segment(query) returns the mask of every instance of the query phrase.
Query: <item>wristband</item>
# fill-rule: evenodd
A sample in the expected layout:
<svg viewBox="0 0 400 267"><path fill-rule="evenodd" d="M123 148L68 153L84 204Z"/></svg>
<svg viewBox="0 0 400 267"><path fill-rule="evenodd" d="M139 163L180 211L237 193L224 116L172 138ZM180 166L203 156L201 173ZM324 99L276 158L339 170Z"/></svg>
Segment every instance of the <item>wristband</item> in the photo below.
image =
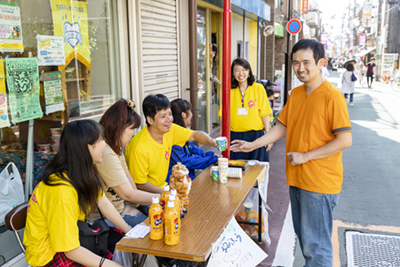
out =
<svg viewBox="0 0 400 267"><path fill-rule="evenodd" d="M102 257L99 263L99 267L103 267L102 266L106 258L104 257Z"/></svg>

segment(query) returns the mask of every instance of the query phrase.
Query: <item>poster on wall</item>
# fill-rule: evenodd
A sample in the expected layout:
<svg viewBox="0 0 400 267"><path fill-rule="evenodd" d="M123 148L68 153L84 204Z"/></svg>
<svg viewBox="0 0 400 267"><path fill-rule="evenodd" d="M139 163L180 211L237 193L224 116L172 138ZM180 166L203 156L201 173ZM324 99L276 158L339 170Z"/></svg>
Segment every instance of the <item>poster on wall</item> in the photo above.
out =
<svg viewBox="0 0 400 267"><path fill-rule="evenodd" d="M1 3L0 1L0 52L23 52L23 44L21 26L20 8L17 4Z"/></svg>
<svg viewBox="0 0 400 267"><path fill-rule="evenodd" d="M43 78L44 91L46 107L46 112L45 110L46 115L53 112L61 111L65 111L63 100L62 84L61 77L61 72L57 71L53 72L44 72L42 76Z"/></svg>
<svg viewBox="0 0 400 267"><path fill-rule="evenodd" d="M37 35L37 41L38 53L37 51L38 65L41 66L50 66L65 65L64 45L64 41L62 36L51 36Z"/></svg>
<svg viewBox="0 0 400 267"><path fill-rule="evenodd" d="M7 98L5 84L4 66L4 62L3 59L0 59L0 128L8 127L10 126L8 112Z"/></svg>
<svg viewBox="0 0 400 267"><path fill-rule="evenodd" d="M75 58L85 65L87 67L91 70L91 65L89 41L88 27L87 4L86 2L65 0L52 0L51 3L52 13L54 32L54 36L63 36L65 44L64 47L65 65L59 65L59 69L62 70Z"/></svg>
<svg viewBox="0 0 400 267"><path fill-rule="evenodd" d="M9 97L10 113L13 124L33 119L39 118L43 116L42 110L40 104L40 99L39 95L40 91L38 65L37 58L7 58L6 61L7 84L9 92Z"/></svg>

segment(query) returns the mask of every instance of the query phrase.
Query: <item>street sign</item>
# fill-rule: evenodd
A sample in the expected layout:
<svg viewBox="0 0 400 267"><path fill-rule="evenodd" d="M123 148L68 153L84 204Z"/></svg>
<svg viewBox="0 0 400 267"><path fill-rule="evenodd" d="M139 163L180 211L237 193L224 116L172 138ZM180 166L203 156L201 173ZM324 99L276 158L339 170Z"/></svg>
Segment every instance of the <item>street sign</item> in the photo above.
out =
<svg viewBox="0 0 400 267"><path fill-rule="evenodd" d="M287 24L286 28L289 33L293 35L298 34L300 32L301 28L301 24L299 20L295 18L296 19L291 19Z"/></svg>

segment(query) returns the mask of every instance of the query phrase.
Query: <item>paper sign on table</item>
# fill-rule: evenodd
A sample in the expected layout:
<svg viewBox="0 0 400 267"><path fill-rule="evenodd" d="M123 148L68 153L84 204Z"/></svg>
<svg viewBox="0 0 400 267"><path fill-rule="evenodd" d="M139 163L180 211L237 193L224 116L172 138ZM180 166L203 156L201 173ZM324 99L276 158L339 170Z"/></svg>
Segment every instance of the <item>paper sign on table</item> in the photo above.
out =
<svg viewBox="0 0 400 267"><path fill-rule="evenodd" d="M143 224L139 224L134 227L127 233L125 234L124 238L144 238L150 231L150 226L148 226Z"/></svg>
<svg viewBox="0 0 400 267"><path fill-rule="evenodd" d="M218 239L213 245L213 250L207 267L231 266L234 267L249 267L256 266L268 256L249 236L243 231L233 216L228 225Z"/></svg>

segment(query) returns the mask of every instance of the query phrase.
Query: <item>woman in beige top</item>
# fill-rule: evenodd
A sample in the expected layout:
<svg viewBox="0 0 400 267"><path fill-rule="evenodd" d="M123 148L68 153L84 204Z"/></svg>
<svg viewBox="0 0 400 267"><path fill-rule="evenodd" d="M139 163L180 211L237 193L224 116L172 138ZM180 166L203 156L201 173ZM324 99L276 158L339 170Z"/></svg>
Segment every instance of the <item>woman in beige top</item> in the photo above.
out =
<svg viewBox="0 0 400 267"><path fill-rule="evenodd" d="M134 130L140 126L141 122L140 116L134 110L135 106L134 102L130 100L120 99L108 109L102 117L100 123L104 128L104 132L105 140L107 144L102 155L102 161L96 165L104 183L104 190L107 197L128 224L132 227L144 221L148 217L135 207L127 203L146 205L151 205L152 197L156 196L159 197L159 194L148 193L137 189L136 185L128 170L123 152L123 148L127 146L134 134ZM97 220L101 218L98 212L89 212L88 220ZM111 226L114 226L108 221L106 222Z"/></svg>

